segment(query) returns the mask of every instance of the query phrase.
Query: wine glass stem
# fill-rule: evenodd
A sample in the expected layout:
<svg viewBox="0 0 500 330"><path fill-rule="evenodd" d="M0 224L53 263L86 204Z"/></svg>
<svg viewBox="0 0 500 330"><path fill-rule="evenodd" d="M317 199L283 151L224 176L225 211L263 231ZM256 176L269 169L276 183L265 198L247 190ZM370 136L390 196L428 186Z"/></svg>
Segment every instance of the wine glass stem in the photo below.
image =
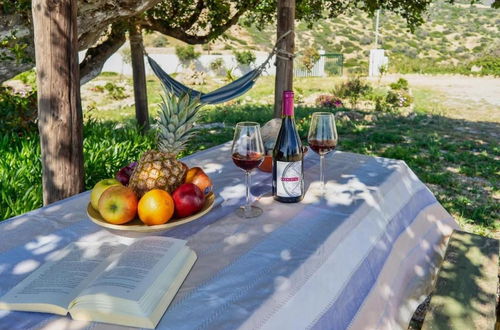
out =
<svg viewBox="0 0 500 330"><path fill-rule="evenodd" d="M251 211L250 198L250 188L251 182L250 171L246 171L246 201L244 209L245 213L246 214L247 214Z"/></svg>
<svg viewBox="0 0 500 330"><path fill-rule="evenodd" d="M320 190L322 195L324 194L325 190L325 186L324 169L324 160L325 156L324 155L320 155Z"/></svg>

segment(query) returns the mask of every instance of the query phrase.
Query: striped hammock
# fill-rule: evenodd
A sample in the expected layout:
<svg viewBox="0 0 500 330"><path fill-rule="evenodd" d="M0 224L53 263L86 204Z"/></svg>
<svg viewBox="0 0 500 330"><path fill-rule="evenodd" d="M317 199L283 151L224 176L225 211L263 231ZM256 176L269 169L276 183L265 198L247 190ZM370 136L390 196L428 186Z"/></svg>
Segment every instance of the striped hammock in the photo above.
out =
<svg viewBox="0 0 500 330"><path fill-rule="evenodd" d="M193 97L199 98L201 103L208 104L215 104L225 102L244 94L253 87L257 79L262 73L274 54L273 51L268 57L265 62L258 67L250 71L227 85L209 93L205 93L189 88L173 78L162 69L156 61L154 61L148 54L147 57L148 61L154 73L160 80L165 88L178 96L188 93Z"/></svg>

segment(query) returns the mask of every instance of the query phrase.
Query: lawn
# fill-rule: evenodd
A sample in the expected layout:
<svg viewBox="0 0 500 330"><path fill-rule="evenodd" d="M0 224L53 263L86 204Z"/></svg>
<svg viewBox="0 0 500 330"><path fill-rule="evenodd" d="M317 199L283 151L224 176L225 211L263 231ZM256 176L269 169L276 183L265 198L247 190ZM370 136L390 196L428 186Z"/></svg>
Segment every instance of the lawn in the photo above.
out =
<svg viewBox="0 0 500 330"><path fill-rule="evenodd" d="M378 112L368 109L353 112L346 109L335 110L299 105L296 110L296 119L301 137L306 138L310 114L315 111L331 111L338 114L338 127L340 138L339 150L404 160L428 186L447 210L458 220L465 230L493 237L500 238L499 213L499 191L500 153L497 136L498 124L454 119L447 117L445 108L440 107L440 95L430 90L414 90L415 112L409 114ZM103 84L110 81L125 86L125 98L115 101L104 92L91 91L93 85L85 86L83 92L85 115L85 185L88 190L100 179L113 176L118 168L139 157L140 153L154 145L154 134L140 136L134 126L134 110L131 102L129 78L113 77L99 77L93 84ZM41 167L37 133L33 133L21 136L15 134L5 135L0 141L0 149L3 156L0 160L0 176L5 179L1 181L0 219L5 219L41 206ZM248 94L229 104L205 107L202 111L201 124L224 123L224 127L203 128L190 145L186 155L224 142L232 139L234 123L249 120L263 123L272 118L272 99L274 83L271 77L263 77ZM325 78L306 78L296 80L298 98L304 100L313 97L315 93L331 91L338 80ZM161 89L157 81L149 77L148 87L151 116L155 117ZM218 82L211 82L203 89L208 90L215 88ZM353 120L344 114L354 114Z"/></svg>

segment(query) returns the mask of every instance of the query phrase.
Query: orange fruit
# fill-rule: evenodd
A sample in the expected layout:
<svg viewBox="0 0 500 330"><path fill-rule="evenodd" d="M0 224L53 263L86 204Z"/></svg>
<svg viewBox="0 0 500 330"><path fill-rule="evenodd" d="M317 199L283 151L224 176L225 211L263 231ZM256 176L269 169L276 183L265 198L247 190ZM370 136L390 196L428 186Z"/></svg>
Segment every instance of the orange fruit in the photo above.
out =
<svg viewBox="0 0 500 330"><path fill-rule="evenodd" d="M174 202L170 194L164 190L158 189L154 189L149 191L139 200L138 207L138 214L141 221L147 225L156 225L163 224L169 221L172 217L174 213Z"/></svg>

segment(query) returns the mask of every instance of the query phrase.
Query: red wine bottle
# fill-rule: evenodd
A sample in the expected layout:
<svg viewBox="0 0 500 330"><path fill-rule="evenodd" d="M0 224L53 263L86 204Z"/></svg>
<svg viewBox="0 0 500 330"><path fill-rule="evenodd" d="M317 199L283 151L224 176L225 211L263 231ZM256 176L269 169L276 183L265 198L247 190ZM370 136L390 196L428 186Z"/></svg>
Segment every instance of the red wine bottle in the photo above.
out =
<svg viewBox="0 0 500 330"><path fill-rule="evenodd" d="M280 202L291 203L302 201L304 194L303 163L303 151L301 142L296 127L294 119L294 106L293 99L294 95L292 91L284 91L282 101L282 123L273 152L273 195L274 199Z"/></svg>

